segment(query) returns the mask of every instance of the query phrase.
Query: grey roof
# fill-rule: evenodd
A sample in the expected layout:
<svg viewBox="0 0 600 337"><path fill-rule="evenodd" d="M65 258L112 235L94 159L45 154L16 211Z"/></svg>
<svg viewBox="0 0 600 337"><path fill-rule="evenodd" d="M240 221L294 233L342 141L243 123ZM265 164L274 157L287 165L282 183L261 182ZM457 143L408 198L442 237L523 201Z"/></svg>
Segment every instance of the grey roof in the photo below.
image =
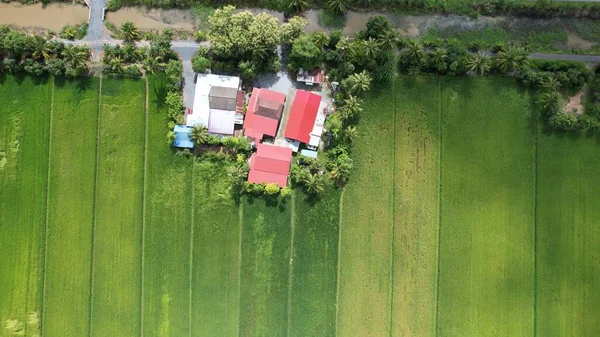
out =
<svg viewBox="0 0 600 337"><path fill-rule="evenodd" d="M209 93L209 104L211 109L235 111L236 107L237 89L233 88L214 86L212 86Z"/></svg>
<svg viewBox="0 0 600 337"><path fill-rule="evenodd" d="M277 102L268 100L262 100L259 96L257 104L258 106L256 114L273 119L279 119L281 116L283 105Z"/></svg>

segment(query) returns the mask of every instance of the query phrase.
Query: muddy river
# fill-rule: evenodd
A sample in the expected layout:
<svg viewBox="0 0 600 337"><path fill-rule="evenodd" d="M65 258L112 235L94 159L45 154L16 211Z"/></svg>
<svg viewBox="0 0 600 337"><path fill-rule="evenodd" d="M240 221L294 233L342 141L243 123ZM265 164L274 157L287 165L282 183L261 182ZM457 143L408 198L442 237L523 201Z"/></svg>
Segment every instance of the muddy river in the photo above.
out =
<svg viewBox="0 0 600 337"><path fill-rule="evenodd" d="M85 5L71 4L51 4L44 6L41 4L27 5L23 5L16 3L0 3L0 24L16 25L22 27L33 27L47 29L54 31L58 31L66 25L75 25L84 23L88 21L88 9Z"/></svg>

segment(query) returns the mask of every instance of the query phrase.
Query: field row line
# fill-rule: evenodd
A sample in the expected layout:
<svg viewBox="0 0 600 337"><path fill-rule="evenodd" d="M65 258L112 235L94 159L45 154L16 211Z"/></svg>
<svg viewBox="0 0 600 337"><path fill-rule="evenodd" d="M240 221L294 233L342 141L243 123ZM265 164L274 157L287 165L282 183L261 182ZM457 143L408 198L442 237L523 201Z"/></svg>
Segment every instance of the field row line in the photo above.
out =
<svg viewBox="0 0 600 337"><path fill-rule="evenodd" d="M394 168L392 178L392 211L390 243L390 249L391 251L389 261L389 272L390 276L389 289L389 315L388 326L389 336L393 337L393 312L394 304L393 306L394 294L394 274L395 234L395 224L396 188L396 165L397 127L397 123L396 119L397 115L396 102L397 96L395 88L395 81L392 81L393 103L393 121L394 119L393 128L393 154L392 158Z"/></svg>
<svg viewBox="0 0 600 337"><path fill-rule="evenodd" d="M288 274L288 287L287 310L287 337L290 337L291 333L291 325L292 307L291 300L292 296L293 278L293 269L294 255L295 253L294 248L295 226L295 193L292 193L291 198L291 211L290 224L291 228L290 249L290 254Z"/></svg>
<svg viewBox="0 0 600 337"><path fill-rule="evenodd" d="M96 144L96 153L94 186L93 203L93 218L91 236L91 246L90 281L89 304L88 321L89 319L88 335L92 337L92 327L93 321L92 317L93 311L93 302L94 280L94 271L95 249L95 233L97 221L97 201L99 172L98 168L99 164L100 150L99 152L100 144L100 121L102 98L102 75L100 75L98 95L97 127Z"/></svg>
<svg viewBox="0 0 600 337"><path fill-rule="evenodd" d="M145 237L146 215L146 205L147 183L148 141L148 122L149 117L148 113L149 105L149 87L148 78L145 76L145 120L144 141L143 170L142 215L141 242L141 267L140 306L140 336L143 336L144 332L144 286L145 246Z"/></svg>
<svg viewBox="0 0 600 337"><path fill-rule="evenodd" d="M40 335L43 335L43 329L45 313L46 282L47 262L48 241L49 231L49 214L50 210L49 205L50 190L51 168L50 160L51 160L53 121L54 105L55 83L54 78L52 78L51 100L49 122L48 149L47 166L46 197L45 204L46 212L45 216L44 251L44 262L42 288L42 295L41 312Z"/></svg>
<svg viewBox="0 0 600 337"><path fill-rule="evenodd" d="M443 109L442 102L442 83L440 79L438 82L438 95L439 99L438 104L438 124L439 128L438 143L439 148L438 151L438 221L437 236L436 259L437 260L436 267L436 294L435 309L434 336L438 335L439 302L439 279L441 266L440 265L440 249L442 214L442 153L443 149L442 142L442 113Z"/></svg>
<svg viewBox="0 0 600 337"><path fill-rule="evenodd" d="M191 199L191 215L190 228L189 251L189 295L188 303L189 307L188 314L188 324L189 336L192 337L192 316L193 284L193 258L194 238L195 216L194 208L195 198L195 166L192 162L192 175L191 180L192 184Z"/></svg>

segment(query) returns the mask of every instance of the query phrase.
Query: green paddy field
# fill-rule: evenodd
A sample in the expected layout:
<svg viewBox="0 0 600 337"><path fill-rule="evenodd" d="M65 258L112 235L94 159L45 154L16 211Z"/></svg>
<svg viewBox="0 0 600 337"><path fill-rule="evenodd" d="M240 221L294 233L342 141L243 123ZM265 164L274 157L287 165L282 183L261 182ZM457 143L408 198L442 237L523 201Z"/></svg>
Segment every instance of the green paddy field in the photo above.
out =
<svg viewBox="0 0 600 337"><path fill-rule="evenodd" d="M165 87L159 77L139 81L92 78L76 81L0 76L0 318L4 324L0 336L352 336L551 336L594 337L600 335L600 193L600 135L555 134L544 129L530 93L517 87L511 79L401 78L386 87L374 88L366 99L353 155L356 169L344 191L330 189L316 202L297 190L288 200L234 199L226 163L209 159L197 160L175 155L166 144Z"/></svg>

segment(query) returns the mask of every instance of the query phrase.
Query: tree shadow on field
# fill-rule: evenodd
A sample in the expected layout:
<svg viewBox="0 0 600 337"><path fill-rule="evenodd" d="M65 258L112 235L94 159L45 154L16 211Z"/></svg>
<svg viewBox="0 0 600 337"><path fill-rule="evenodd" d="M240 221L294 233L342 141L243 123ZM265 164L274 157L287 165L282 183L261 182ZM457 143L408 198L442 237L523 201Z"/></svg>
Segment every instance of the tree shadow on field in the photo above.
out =
<svg viewBox="0 0 600 337"><path fill-rule="evenodd" d="M5 84L6 80L7 80L8 76L6 73L2 72L0 72L0 84Z"/></svg>
<svg viewBox="0 0 600 337"><path fill-rule="evenodd" d="M280 212L285 212L289 198L289 197L284 198L277 195L272 196L266 195L256 195L246 194L246 200L248 204L253 205L256 200L261 200L265 202L266 206L271 207L277 207Z"/></svg>
<svg viewBox="0 0 600 337"><path fill-rule="evenodd" d="M77 91L79 93L92 89L94 80L98 77L86 76L84 77L80 77L73 79L68 79L64 77L54 77L54 83L55 87L57 87L61 89L65 87L65 86L69 84L74 83Z"/></svg>

